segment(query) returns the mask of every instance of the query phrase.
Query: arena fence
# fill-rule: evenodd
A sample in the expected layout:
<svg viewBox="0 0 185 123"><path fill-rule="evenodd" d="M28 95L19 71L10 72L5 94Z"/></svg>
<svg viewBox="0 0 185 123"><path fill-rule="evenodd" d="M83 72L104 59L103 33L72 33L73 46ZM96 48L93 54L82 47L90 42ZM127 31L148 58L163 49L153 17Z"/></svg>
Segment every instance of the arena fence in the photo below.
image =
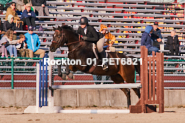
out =
<svg viewBox="0 0 185 123"><path fill-rule="evenodd" d="M32 61L28 58L18 58L21 60L17 60L13 58L9 58L8 60L3 58L0 58L0 88L3 89L35 89L36 87L36 63L38 63L40 59L41 58L32 58ZM165 89L185 89L185 62L184 58L179 58L177 59L173 58L169 58L164 60L164 85ZM83 73L80 71L73 73L75 77L75 80L70 80L72 79L66 80L62 80L58 75L58 67L54 65L54 82L58 85L63 85L61 84L70 85L74 85L95 84L109 84L113 83L109 76L92 76L91 74L87 74ZM140 79L138 74L136 74L136 82L140 82ZM65 66L62 66L63 73L65 73ZM61 59L59 58L54 58L57 59Z"/></svg>

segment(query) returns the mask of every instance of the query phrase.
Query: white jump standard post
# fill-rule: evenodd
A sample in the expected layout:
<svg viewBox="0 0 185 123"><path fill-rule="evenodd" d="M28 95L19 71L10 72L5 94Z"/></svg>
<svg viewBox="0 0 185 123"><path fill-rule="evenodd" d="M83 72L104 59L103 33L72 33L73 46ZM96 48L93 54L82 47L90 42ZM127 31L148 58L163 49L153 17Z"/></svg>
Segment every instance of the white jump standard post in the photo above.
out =
<svg viewBox="0 0 185 123"><path fill-rule="evenodd" d="M41 100L41 91L39 90L39 86L40 88L39 82L41 75L40 76L41 72L39 71L44 71L44 68L40 70L41 63L37 63L37 67L36 82L36 106L28 106L24 111L24 113L59 113L62 108L59 106L54 106L54 99L53 94L54 96L53 92L54 94L53 90L49 89L45 85L45 89L48 89L48 94L46 98L45 97L45 101L47 97L48 98L47 102L47 106L41 106L38 104L42 102L38 101ZM50 65L48 66L49 76L48 74L49 78L49 87L51 87L53 82L53 78L52 73L53 72L52 65ZM50 59L54 59L52 53L49 53ZM42 85L44 82L45 81L41 81ZM47 79L46 82L47 84ZM42 89L44 89L43 87Z"/></svg>
<svg viewBox="0 0 185 123"><path fill-rule="evenodd" d="M48 106L43 106L39 107L39 98L42 98L38 95L40 95L41 91L39 91L39 81L40 73L42 72L39 72L40 68L39 69L39 64L37 64L37 75L36 92L36 106L30 106L25 109L24 113L80 113L91 114L89 113L98 114L102 114L119 113L130 113L130 110L62 110L62 108L57 106L54 106L54 89L107 89L124 88L130 88L128 89L135 88L140 88L141 86L141 84L140 83L126 84L115 84L97 85L53 85L53 72L52 65L48 66L49 76L49 82L48 99ZM54 59L53 52L52 54L50 51L49 56L50 59ZM46 86L45 89L48 89Z"/></svg>

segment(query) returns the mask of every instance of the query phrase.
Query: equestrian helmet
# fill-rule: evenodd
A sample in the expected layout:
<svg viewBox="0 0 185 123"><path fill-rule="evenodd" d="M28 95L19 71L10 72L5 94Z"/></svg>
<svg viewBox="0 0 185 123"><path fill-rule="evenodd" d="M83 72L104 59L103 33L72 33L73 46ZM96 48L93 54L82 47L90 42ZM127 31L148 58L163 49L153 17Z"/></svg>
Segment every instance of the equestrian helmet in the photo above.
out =
<svg viewBox="0 0 185 123"><path fill-rule="evenodd" d="M79 22L81 25L88 24L88 18L86 17L81 17L80 20L80 22Z"/></svg>

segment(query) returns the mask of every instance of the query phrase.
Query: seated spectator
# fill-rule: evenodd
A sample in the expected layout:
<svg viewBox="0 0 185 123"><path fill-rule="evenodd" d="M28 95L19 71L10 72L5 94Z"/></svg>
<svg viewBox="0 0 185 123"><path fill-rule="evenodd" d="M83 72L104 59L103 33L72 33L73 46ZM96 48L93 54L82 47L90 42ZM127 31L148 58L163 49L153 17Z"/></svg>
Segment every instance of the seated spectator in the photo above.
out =
<svg viewBox="0 0 185 123"><path fill-rule="evenodd" d="M10 14L13 15L14 19L14 23L17 23L15 22L21 19L19 18L17 13L16 12L16 3L14 2L12 2L10 6L10 7L7 8L7 10L5 20L8 20L8 17Z"/></svg>
<svg viewBox="0 0 185 123"><path fill-rule="evenodd" d="M0 18L0 37L1 39L1 35L3 34L3 24Z"/></svg>
<svg viewBox="0 0 185 123"><path fill-rule="evenodd" d="M12 0L0 0L0 9L1 11L6 10L6 4L10 2Z"/></svg>
<svg viewBox="0 0 185 123"><path fill-rule="evenodd" d="M10 14L8 17L8 20L4 22L4 30L6 33L9 29L10 30L14 31L13 39L14 40L16 40L16 34L15 36L16 31L13 30L15 30L15 23L13 22L14 18L13 15Z"/></svg>
<svg viewBox="0 0 185 123"><path fill-rule="evenodd" d="M166 48L164 49L170 50L170 55L179 55L179 42L178 35L175 35L176 33L174 29L172 32L171 30L171 36L168 36L167 39Z"/></svg>
<svg viewBox="0 0 185 123"><path fill-rule="evenodd" d="M151 34L151 38L153 42L153 46L154 46L158 48L160 48L160 44L162 43L162 38L161 31L158 27L158 22L154 22L153 29L153 33Z"/></svg>
<svg viewBox="0 0 185 123"><path fill-rule="evenodd" d="M4 45L5 43L5 46L8 51L10 55L10 57L14 57L12 56L17 57L17 50L15 46L15 44L19 43L15 40L14 42L13 39L13 31L12 30L8 30L2 38L1 41Z"/></svg>
<svg viewBox="0 0 185 123"><path fill-rule="evenodd" d="M147 26L144 33L142 35L141 42L141 46L146 46L146 48L147 48L149 53L152 54L152 51L158 52L160 50L156 47L152 46L151 39L151 34L153 30L152 26Z"/></svg>
<svg viewBox="0 0 185 123"><path fill-rule="evenodd" d="M104 48L106 48L110 50L112 51L110 52L115 52L115 48L113 47L112 46L116 40L115 36L110 33L107 29L107 26L106 26L102 24L101 24L99 32L101 32L105 37L105 41Z"/></svg>
<svg viewBox="0 0 185 123"><path fill-rule="evenodd" d="M25 11L23 9L25 4L26 4L30 1L26 0L13 0L11 1L16 3L16 7L18 11L22 12L22 10Z"/></svg>
<svg viewBox="0 0 185 123"><path fill-rule="evenodd" d="M21 54L21 57L29 57L29 51L30 50L26 49L27 45L25 42L25 35L21 34L20 34L19 38L20 38L18 41L19 45L16 46L17 49L19 49L19 53Z"/></svg>
<svg viewBox="0 0 185 123"><path fill-rule="evenodd" d="M14 31L15 29L15 25L13 21L14 19L13 15L10 14L8 17L7 21L4 22L4 30L5 32L9 30L10 29Z"/></svg>
<svg viewBox="0 0 185 123"><path fill-rule="evenodd" d="M40 44L39 38L37 34L33 33L33 28L34 27L30 26L28 28L28 33L25 34L25 41L26 41L29 52L29 57L32 58L33 56L33 54L40 54L40 58L43 58L45 54L45 51L41 49L40 48L39 50Z"/></svg>
<svg viewBox="0 0 185 123"><path fill-rule="evenodd" d="M46 0L32 0L32 5L37 12L38 12L38 16L48 16L49 15L49 11L47 6L46 8Z"/></svg>
<svg viewBox="0 0 185 123"><path fill-rule="evenodd" d="M17 12L16 7L16 3L14 2L12 2L10 6L10 7L7 8L7 10L5 19L7 22L8 18L8 17L10 14L13 15L14 19L13 21L15 24L15 30L22 30L23 21L20 21L20 18L19 18L17 13L16 10Z"/></svg>
<svg viewBox="0 0 185 123"><path fill-rule="evenodd" d="M2 53L1 57L4 58L4 55L7 59L8 58L7 51L6 47L5 49L6 42L2 42L0 39L0 53Z"/></svg>
<svg viewBox="0 0 185 123"><path fill-rule="evenodd" d="M21 19L24 23L25 24L29 26L27 27L32 26L35 30L35 18L36 18L35 14L31 9L31 4L27 3L29 4L26 4L26 8L23 12L21 16Z"/></svg>

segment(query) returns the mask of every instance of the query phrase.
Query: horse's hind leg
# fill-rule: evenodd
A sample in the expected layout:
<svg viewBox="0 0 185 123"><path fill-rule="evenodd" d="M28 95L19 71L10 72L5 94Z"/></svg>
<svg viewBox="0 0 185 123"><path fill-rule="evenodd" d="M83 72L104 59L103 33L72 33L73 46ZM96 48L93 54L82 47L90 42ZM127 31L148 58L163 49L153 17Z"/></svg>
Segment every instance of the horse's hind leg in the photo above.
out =
<svg viewBox="0 0 185 123"><path fill-rule="evenodd" d="M130 89L121 89L125 94L127 98L127 107L128 109L131 104L131 98L130 93Z"/></svg>
<svg viewBox="0 0 185 123"><path fill-rule="evenodd" d="M124 83L124 79L118 74L114 75L112 75L111 78L116 84L123 84ZM128 89L122 89L124 88L120 89L124 92L127 98L127 105L128 109L130 104L131 106L130 92L130 90Z"/></svg>
<svg viewBox="0 0 185 123"><path fill-rule="evenodd" d="M133 88L133 90L138 97L139 99L140 97L140 88Z"/></svg>

